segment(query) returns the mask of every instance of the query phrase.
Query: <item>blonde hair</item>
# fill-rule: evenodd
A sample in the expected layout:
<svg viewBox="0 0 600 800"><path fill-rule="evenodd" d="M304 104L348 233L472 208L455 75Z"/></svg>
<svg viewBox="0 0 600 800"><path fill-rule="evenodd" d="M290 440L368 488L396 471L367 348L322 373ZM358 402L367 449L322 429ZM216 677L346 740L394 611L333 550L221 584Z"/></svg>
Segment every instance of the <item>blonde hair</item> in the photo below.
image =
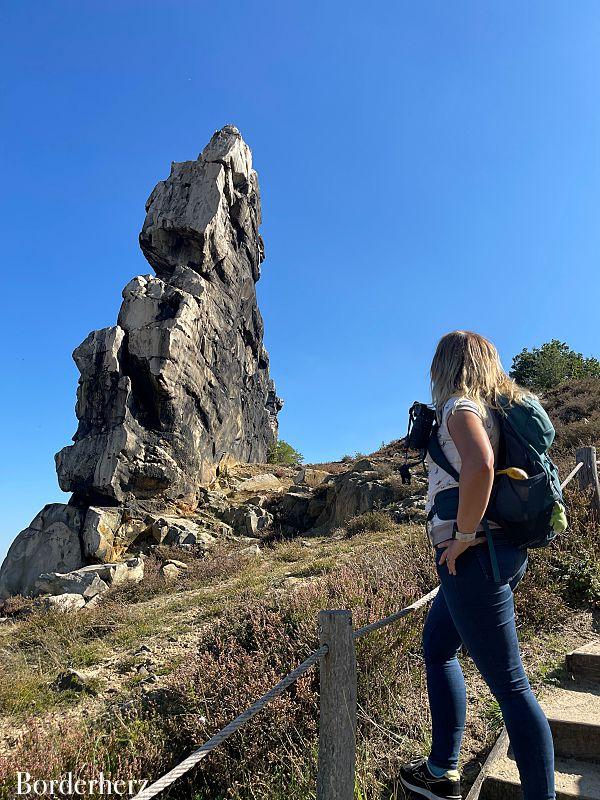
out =
<svg viewBox="0 0 600 800"><path fill-rule="evenodd" d="M432 400L439 415L446 403L452 396L462 396L467 397L476 403L485 419L488 407L503 413L499 398L505 398L510 405L523 402L527 397L531 397L532 393L521 387L507 375L502 366L497 349L492 343L479 334L469 331L456 330L445 335L439 340L430 370Z"/></svg>

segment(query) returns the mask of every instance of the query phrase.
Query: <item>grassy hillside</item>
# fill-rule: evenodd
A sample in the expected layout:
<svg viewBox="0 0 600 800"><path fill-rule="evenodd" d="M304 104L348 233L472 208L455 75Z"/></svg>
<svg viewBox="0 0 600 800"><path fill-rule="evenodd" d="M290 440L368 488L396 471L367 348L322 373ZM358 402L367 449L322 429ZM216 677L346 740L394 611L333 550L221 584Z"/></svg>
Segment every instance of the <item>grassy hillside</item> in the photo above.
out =
<svg viewBox="0 0 600 800"><path fill-rule="evenodd" d="M160 552L148 559L147 577L139 586L112 590L99 606L77 614L63 615L44 611L31 602L16 599L6 605L0 631L1 796L8 798L17 769L48 779L72 771L79 777L134 777L157 778L244 709L317 646L316 615L320 608L351 607L355 626L380 618L417 598L437 585L430 549L421 525L396 525L383 510L366 514L325 537L274 539L268 531L258 553L240 552L240 544L228 543L201 559L186 551L168 553L190 565L174 584L166 585L159 572ZM429 726L420 639L423 615L419 613L358 641L359 707L357 798L385 799L403 795L393 780L401 760L428 750ZM304 800L314 796L318 709L318 672L313 670L205 761L165 797L202 800L262 798ZM594 637L600 599L599 525L589 516L586 499L573 487L566 491L572 528L550 548L530 552L530 567L516 595L519 631L528 674L537 688L563 678L558 667L566 650ZM543 399L557 422L556 457L571 467L573 446L597 436L594 420L600 420L597 382L581 392L577 386L555 391ZM468 683L469 715L462 766L468 782L475 774L501 723L499 709L468 658L462 659ZM83 673L86 691L57 690L52 683L69 666Z"/></svg>
<svg viewBox="0 0 600 800"><path fill-rule="evenodd" d="M568 382L543 394L542 399L544 405L555 425L557 436L555 450L566 456L579 446L593 446L600 447L600 378L588 378L583 380Z"/></svg>

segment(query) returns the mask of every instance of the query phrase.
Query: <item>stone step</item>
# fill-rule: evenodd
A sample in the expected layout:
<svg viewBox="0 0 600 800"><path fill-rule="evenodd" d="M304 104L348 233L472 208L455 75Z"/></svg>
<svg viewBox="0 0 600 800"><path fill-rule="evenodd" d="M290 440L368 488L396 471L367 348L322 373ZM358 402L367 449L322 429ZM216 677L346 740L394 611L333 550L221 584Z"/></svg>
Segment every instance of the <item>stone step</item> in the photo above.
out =
<svg viewBox="0 0 600 800"><path fill-rule="evenodd" d="M600 762L600 686L589 683L579 683L568 689L553 689L549 695L542 700L541 704L550 724L553 736L556 757L577 758Z"/></svg>
<svg viewBox="0 0 600 800"><path fill-rule="evenodd" d="M574 759L557 758L555 762L555 772L556 800L571 800L575 798L582 800L600 800L600 764ZM522 800L522 792L516 762L505 753L495 761L483 782L479 796L480 800Z"/></svg>
<svg viewBox="0 0 600 800"><path fill-rule="evenodd" d="M595 641L584 646L566 655L566 665L568 670L574 675L580 678L587 680L600 682L600 641Z"/></svg>

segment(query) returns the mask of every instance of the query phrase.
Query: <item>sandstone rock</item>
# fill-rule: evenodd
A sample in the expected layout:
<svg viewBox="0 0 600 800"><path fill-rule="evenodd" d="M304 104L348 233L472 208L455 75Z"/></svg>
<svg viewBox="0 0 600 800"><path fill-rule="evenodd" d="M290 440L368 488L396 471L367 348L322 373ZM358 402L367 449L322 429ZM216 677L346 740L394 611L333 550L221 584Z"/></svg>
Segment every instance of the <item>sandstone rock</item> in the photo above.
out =
<svg viewBox="0 0 600 800"><path fill-rule="evenodd" d="M99 575L95 569L83 568L83 569L67 573L41 573L35 584L35 590L37 594L61 595L66 594L78 594L87 600L107 590L108 585Z"/></svg>
<svg viewBox="0 0 600 800"><path fill-rule="evenodd" d="M106 577L102 577L110 584L115 586L127 584L136 584L142 581L144 574L144 559L141 555L122 562L104 565L110 569Z"/></svg>
<svg viewBox="0 0 600 800"><path fill-rule="evenodd" d="M258 492L283 492L283 486L281 482L276 476L271 473L262 473L243 480L235 489L235 497L241 497L251 495Z"/></svg>
<svg viewBox="0 0 600 800"><path fill-rule="evenodd" d="M84 564L80 536L83 519L82 511L74 506L55 503L48 505L36 516L29 526L18 535L11 546L0 570L0 599L16 594L30 595L38 576L45 571L59 571L66 572L80 567Z"/></svg>
<svg viewBox="0 0 600 800"><path fill-rule="evenodd" d="M157 519L153 522L151 528L152 534L157 542L169 545L198 545L207 550L215 544L215 537L206 530L201 527L195 522L186 518L165 516Z"/></svg>
<svg viewBox="0 0 600 800"><path fill-rule="evenodd" d="M393 499L393 490L389 485L381 481L369 479L369 472L352 471L335 475L327 485L324 507L314 524L315 528L333 528L343 525L346 520L356 515L370 511L377 507L388 505Z"/></svg>
<svg viewBox="0 0 600 800"><path fill-rule="evenodd" d="M238 552L242 555L255 556L255 557L260 556L262 552L259 544L253 544L249 546L243 548Z"/></svg>
<svg viewBox="0 0 600 800"><path fill-rule="evenodd" d="M86 601L82 594L68 593L54 596L50 596L43 599L44 604L47 609L59 611L65 613L76 611L85 606Z"/></svg>
<svg viewBox="0 0 600 800"><path fill-rule="evenodd" d="M315 488L325 482L329 478L331 477L329 473L325 471L307 467L303 467L295 478L295 484L303 484L313 488Z"/></svg>
<svg viewBox="0 0 600 800"><path fill-rule="evenodd" d="M58 675L52 684L52 688L58 691L72 691L80 693L86 693L96 695L97 692L87 679L79 672L73 669L67 669Z"/></svg>
<svg viewBox="0 0 600 800"><path fill-rule="evenodd" d="M229 504L223 492L206 490L201 492L201 503L202 511L212 514L220 514L224 512L229 508Z"/></svg>
<svg viewBox="0 0 600 800"><path fill-rule="evenodd" d="M131 518L128 513L128 509L125 509L122 523L115 534L113 548L113 559L119 559L139 538L149 534L149 523L144 519Z"/></svg>
<svg viewBox="0 0 600 800"><path fill-rule="evenodd" d="M82 535L83 550L86 557L105 562L110 561L114 556L113 548L115 536L120 526L122 518L122 509L92 507L87 510L83 526Z"/></svg>
<svg viewBox="0 0 600 800"><path fill-rule="evenodd" d="M56 462L61 489L74 492L77 502L102 506L135 498L187 499L192 505L200 487L214 477L218 463L227 457L243 461L264 461L277 432L277 413L282 406L268 372L268 356L263 345L263 325L256 301L255 284L259 277L264 248L258 229L261 220L258 180L252 167L250 151L235 127L227 126L215 134L197 160L173 164L169 178L157 184L146 205L147 214L140 237L141 248L158 276L138 276L126 285L117 325L91 333L73 354L80 373L76 411L79 423L73 444L58 452Z"/></svg>
<svg viewBox="0 0 600 800"><path fill-rule="evenodd" d="M206 536L206 545L211 546L214 542L211 540L215 537L222 537L226 538L231 537L233 531L230 525L224 521L215 517L211 514L204 514L201 509L198 509L194 518L200 529L202 536Z"/></svg>
<svg viewBox="0 0 600 800"><path fill-rule="evenodd" d="M66 594L79 594L88 600L108 589L109 585L122 585L128 583L138 583L143 579L144 571L144 558L140 556L121 563L114 563L90 565L68 573L42 573L35 584L35 591L39 594L61 595Z"/></svg>
<svg viewBox="0 0 600 800"><path fill-rule="evenodd" d="M175 566L178 570L189 570L189 565L179 560L173 559L168 559L165 563L165 565L171 565Z"/></svg>
<svg viewBox="0 0 600 800"><path fill-rule="evenodd" d="M355 462L353 468L352 472L375 472L375 464L370 459L366 458L362 458Z"/></svg>
<svg viewBox="0 0 600 800"><path fill-rule="evenodd" d="M308 510L312 500L311 493L296 491L292 491L285 494L281 499L279 507L279 516L287 529L293 532L300 532L308 529L315 520L309 517Z"/></svg>
<svg viewBox="0 0 600 800"><path fill-rule="evenodd" d="M269 357L263 345L263 323L256 301L256 286L264 254L259 229L261 214L258 181L247 145L233 125L216 132L197 160L173 164L169 178L158 183L148 200L139 244L157 275L137 275L125 287L116 325L91 332L72 354L80 373L76 409L78 424L72 443L55 456L60 487L73 493L70 505L54 504L46 507L15 540L0 571L0 597L44 591L80 594L143 574L143 563L132 569L114 565L141 536L152 535L157 541L187 547L211 547L215 535L232 536L232 528L220 519L229 504L222 492L213 492L218 465L263 463L277 436L277 414L282 405L269 374ZM284 490L274 475L252 476L241 494ZM244 526L254 532L269 522L268 512L249 511ZM103 563L108 570L75 575L89 559ZM184 514L198 512L192 523L170 515L177 509ZM206 509L197 510L202 499Z"/></svg>
<svg viewBox="0 0 600 800"><path fill-rule="evenodd" d="M161 568L161 572L163 576L167 582L171 582L177 578L180 574L180 570L175 564L166 562Z"/></svg>
<svg viewBox="0 0 600 800"><path fill-rule="evenodd" d="M273 515L263 508L249 503L246 503L240 506L230 508L225 514L225 518L231 525L237 534L242 535L254 536L258 531L267 529L273 522Z"/></svg>

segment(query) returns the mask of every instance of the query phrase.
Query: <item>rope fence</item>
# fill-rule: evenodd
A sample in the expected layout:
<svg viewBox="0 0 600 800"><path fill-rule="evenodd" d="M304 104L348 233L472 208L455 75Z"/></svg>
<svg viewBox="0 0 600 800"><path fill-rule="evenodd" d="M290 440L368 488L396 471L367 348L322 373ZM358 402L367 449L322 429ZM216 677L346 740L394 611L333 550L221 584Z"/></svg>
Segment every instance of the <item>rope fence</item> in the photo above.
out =
<svg viewBox="0 0 600 800"><path fill-rule="evenodd" d="M346 610L324 611L319 612L319 626L321 646L260 698L173 769L137 794L133 800L149 800L163 791L195 766L213 750L225 741L318 662L320 662L320 684L319 760L317 784L317 800L352 800L354 791L355 753L357 703L356 692L356 661L354 641L386 626L423 607L436 596L441 587L437 587L408 606L386 617L353 630L351 612ZM600 488L595 447L578 448L576 455L576 464L561 485L562 490L579 474L579 488L594 487L594 504L600 512Z"/></svg>
<svg viewBox="0 0 600 800"><path fill-rule="evenodd" d="M410 613L422 607L435 597L439 590L439 586L410 605L382 619L357 629L353 631L353 637L357 639L372 632L395 622Z"/></svg>
<svg viewBox="0 0 600 800"><path fill-rule="evenodd" d="M270 702L278 697L293 683L306 672L321 658L327 653L328 649L327 645L323 645L317 650L311 653L308 658L286 676L253 704L178 765L154 783L137 794L133 800L149 800L161 792L191 769L212 751L250 720Z"/></svg>

